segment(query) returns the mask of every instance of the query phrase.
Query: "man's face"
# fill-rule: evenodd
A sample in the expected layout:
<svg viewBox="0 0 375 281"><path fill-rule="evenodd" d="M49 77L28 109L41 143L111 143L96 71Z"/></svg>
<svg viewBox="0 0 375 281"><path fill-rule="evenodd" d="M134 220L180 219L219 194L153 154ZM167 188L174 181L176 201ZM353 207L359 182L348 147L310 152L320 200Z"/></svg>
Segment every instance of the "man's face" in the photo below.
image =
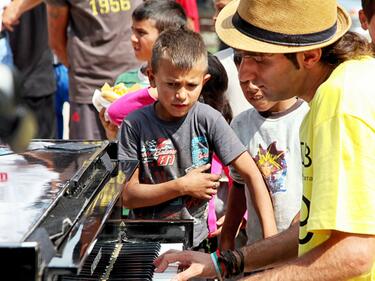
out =
<svg viewBox="0 0 375 281"><path fill-rule="evenodd" d="M138 60L147 62L151 59L152 53L152 49L155 42L159 35L159 31L155 26L155 21L151 19L141 21L137 21L133 20L132 29L132 33L131 40L135 55Z"/></svg>
<svg viewBox="0 0 375 281"><path fill-rule="evenodd" d="M297 91L301 88L302 78L301 73L291 61L282 54L273 54L251 53L244 51L238 51L237 55L241 56L241 62L238 70L239 78L243 90L250 89L249 96L253 96L256 97L256 89L260 90L265 102L268 103L288 99L302 94ZM250 82L252 83L250 88Z"/></svg>
<svg viewBox="0 0 375 281"><path fill-rule="evenodd" d="M158 69L156 73L151 70L149 73L149 78L151 86L157 88L158 96L158 102L155 108L157 116L161 119L167 121L174 121L184 117L199 98L204 83L209 79L210 75L206 73L207 63L203 58L194 64L193 68L189 70L182 70L173 65L169 58L161 58L158 64Z"/></svg>

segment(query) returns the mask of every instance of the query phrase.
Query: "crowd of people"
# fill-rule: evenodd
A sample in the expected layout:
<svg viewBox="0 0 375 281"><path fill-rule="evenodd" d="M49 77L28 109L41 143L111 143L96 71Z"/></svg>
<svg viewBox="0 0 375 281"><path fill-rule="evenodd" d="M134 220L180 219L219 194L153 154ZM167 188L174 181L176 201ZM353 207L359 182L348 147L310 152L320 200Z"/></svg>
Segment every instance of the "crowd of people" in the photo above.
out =
<svg viewBox="0 0 375 281"><path fill-rule="evenodd" d="M123 207L129 209L129 217L139 219L191 219L194 223L193 247L188 251L170 251L155 260L156 271L162 272L170 263L179 262L182 271L173 279L181 281L201 278L223 280L375 280L375 189L372 178L375 173L375 92L371 84L375 63L375 0L362 0L362 9L358 15L363 29L369 32L372 42L349 30L352 22L348 13L333 0L302 1L292 0L288 2L257 0L215 0L215 28L223 49L215 54L210 54L201 35L196 1L152 0L75 1L71 0L0 0L0 17L2 21L0 36L0 63L16 67L22 79L20 100L33 111L39 126L36 138L61 138L62 127L61 104L69 99L70 109L69 139L104 139L117 140L119 144L118 160L123 161L136 160L140 164L124 184L122 196ZM93 93L106 83L138 88L99 109L94 105ZM225 180L228 198L218 196Z"/></svg>

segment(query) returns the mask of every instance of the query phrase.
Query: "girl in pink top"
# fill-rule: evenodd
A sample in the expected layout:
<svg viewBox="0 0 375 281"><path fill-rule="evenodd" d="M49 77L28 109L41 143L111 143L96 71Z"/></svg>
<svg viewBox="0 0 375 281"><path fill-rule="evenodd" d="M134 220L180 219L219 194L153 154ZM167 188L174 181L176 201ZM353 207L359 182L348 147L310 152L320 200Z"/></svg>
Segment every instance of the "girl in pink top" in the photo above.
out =
<svg viewBox="0 0 375 281"><path fill-rule="evenodd" d="M135 110L139 109L156 101L157 99L157 92L155 96L155 94L150 87L147 87L125 95L121 97L111 104L107 109L107 114L111 122L119 127L126 116Z"/></svg>

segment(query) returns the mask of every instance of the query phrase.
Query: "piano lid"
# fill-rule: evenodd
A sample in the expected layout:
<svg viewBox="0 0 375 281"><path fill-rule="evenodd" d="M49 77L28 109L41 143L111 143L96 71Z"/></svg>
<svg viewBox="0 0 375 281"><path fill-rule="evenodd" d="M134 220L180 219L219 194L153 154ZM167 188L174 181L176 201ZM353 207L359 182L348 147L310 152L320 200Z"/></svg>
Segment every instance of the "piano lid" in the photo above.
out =
<svg viewBox="0 0 375 281"><path fill-rule="evenodd" d="M7 242L22 242L28 234L45 215L46 212L55 205L57 200L66 192L68 187L72 184L72 180L77 173L84 174L88 161L99 154L103 147L103 143L73 142L51 142L35 141L30 144L29 148L26 152L19 154L15 154L4 146L0 147L0 243Z"/></svg>

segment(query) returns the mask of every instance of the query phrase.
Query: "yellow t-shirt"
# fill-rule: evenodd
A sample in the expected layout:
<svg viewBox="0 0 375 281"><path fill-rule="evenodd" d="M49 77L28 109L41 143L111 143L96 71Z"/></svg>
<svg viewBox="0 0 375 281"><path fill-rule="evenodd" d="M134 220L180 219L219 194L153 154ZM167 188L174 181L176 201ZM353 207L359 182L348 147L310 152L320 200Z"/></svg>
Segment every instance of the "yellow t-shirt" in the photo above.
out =
<svg viewBox="0 0 375 281"><path fill-rule="evenodd" d="M300 134L303 170L303 181L304 185L301 215L299 241L299 255L306 253L329 238L331 230L360 234L375 234L375 75L375 60L367 57L360 60L352 60L339 65L332 73L328 80L319 87L313 99L310 103L310 111L301 125ZM372 268L372 273L350 280L375 280L375 263Z"/></svg>

